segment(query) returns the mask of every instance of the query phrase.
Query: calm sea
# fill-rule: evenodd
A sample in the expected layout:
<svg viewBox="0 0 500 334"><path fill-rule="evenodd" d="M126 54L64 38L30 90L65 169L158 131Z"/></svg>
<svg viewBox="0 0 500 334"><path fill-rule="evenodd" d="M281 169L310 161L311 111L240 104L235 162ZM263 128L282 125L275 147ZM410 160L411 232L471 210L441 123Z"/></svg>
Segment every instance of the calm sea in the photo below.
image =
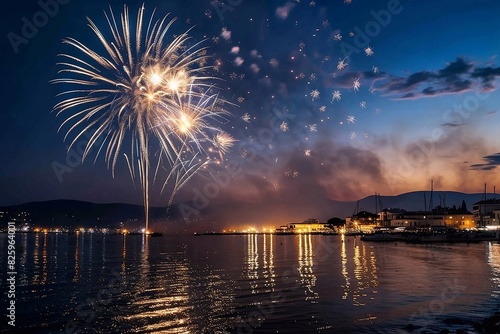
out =
<svg viewBox="0 0 500 334"><path fill-rule="evenodd" d="M492 315L500 307L500 244L492 243L445 245L412 245L400 243L368 243L354 237L301 235L175 236L151 237L90 234L69 235L59 234L17 234L16 329L17 333L335 333L408 333L436 333L443 329L471 329L473 322ZM0 235L2 295L6 296L7 234ZM7 332L7 319L3 315L1 329ZM6 314L5 297L1 308Z"/></svg>

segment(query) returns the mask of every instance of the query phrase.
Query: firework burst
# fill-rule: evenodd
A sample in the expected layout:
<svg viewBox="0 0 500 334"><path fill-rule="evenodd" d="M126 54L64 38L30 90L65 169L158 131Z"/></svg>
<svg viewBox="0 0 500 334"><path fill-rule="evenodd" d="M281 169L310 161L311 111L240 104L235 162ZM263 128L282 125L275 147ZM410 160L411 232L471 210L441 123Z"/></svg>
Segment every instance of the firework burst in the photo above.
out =
<svg viewBox="0 0 500 334"><path fill-rule="evenodd" d="M227 133L223 132L219 133L217 133L213 140L216 148L218 150L221 161L223 160L223 155L229 152L229 149L233 146L236 141L232 136Z"/></svg>
<svg viewBox="0 0 500 334"><path fill-rule="evenodd" d="M95 159L103 152L105 160L113 175L118 158L123 152L132 178L140 180L144 200L146 231L149 219L149 187L152 180L149 173L152 156L149 151L155 146L157 164L153 179L157 177L158 171L168 170L165 183L174 182L171 198L203 164L197 156L205 152L202 145L213 141L213 134L222 131L217 127L210 125L209 119L221 117L226 114L221 107L223 103L216 94L207 94L213 88L208 79L214 79L205 75L206 51L199 43L191 43L187 32L178 35L165 44L167 34L175 19L168 20L168 15L155 21L154 12L148 20L144 14L144 5L139 9L135 26L130 21L128 9L125 5L118 21L111 9L105 15L108 25L106 31L102 30L89 18L88 25L97 37L103 50L102 54L71 37L62 42L69 45L80 55L66 53L59 56L65 60L58 63L63 68L58 72L63 76L52 81L56 84L62 84L71 88L58 95L63 99L54 106L58 116L66 116L60 128L67 127L65 138L73 136L70 149L87 130L92 133L83 153L82 160L86 158L93 146L99 146ZM123 146L129 147L125 154Z"/></svg>

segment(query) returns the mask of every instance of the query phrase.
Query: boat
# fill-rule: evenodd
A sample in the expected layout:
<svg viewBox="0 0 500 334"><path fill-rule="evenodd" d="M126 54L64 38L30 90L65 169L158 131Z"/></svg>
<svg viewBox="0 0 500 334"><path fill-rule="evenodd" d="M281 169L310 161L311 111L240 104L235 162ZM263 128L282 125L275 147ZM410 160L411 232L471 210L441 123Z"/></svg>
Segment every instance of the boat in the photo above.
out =
<svg viewBox="0 0 500 334"><path fill-rule="evenodd" d="M158 232L155 232L148 234L152 237L161 237L162 235L162 233Z"/></svg>
<svg viewBox="0 0 500 334"><path fill-rule="evenodd" d="M346 236L361 236L365 234L365 233L361 232L363 231L358 230L354 230L352 231L347 231L344 233L342 233Z"/></svg>
<svg viewBox="0 0 500 334"><path fill-rule="evenodd" d="M407 241L411 243L479 243L485 241L492 241L497 240L490 236L482 235L476 232L447 231L443 233L418 233L409 237Z"/></svg>
<svg viewBox="0 0 500 334"><path fill-rule="evenodd" d="M329 231L325 231L320 234L325 235L327 236L330 235L338 235L339 233L337 231L333 230Z"/></svg>
<svg viewBox="0 0 500 334"><path fill-rule="evenodd" d="M402 234L398 233L382 232L373 232L375 233L365 234L363 235L359 238L363 241L384 242L390 242L403 241L406 239L405 238Z"/></svg>

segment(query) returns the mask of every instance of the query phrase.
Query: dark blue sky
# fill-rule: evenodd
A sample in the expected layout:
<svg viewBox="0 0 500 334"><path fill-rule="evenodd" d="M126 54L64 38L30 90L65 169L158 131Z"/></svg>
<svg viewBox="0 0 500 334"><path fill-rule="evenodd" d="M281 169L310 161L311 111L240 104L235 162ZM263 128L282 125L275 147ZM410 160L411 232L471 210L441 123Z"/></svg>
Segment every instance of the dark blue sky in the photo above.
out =
<svg viewBox="0 0 500 334"><path fill-rule="evenodd" d="M208 0L184 1L145 2L147 16L156 8L156 18L168 13L179 18L172 28L173 35L194 26L190 33L194 41L206 40L203 45L209 47L210 65L221 64L213 72L224 97L238 106L230 109L233 115L224 127L239 141L224 163L242 168L211 202L254 202L272 205L273 201L319 201L324 199L353 200L377 192L388 195L426 188L431 178L441 190L481 191L483 183L494 184L500 180L496 168L500 163L498 79L500 72L497 56L500 52L500 2L494 0L392 1L354 0L350 3L342 1L253 1L247 0L227 2L226 11L217 10ZM101 1L72 0L58 8L46 23L19 44L12 42L14 34L23 39L23 16L31 23L42 9L36 1L8 4L2 14L1 110L0 167L0 205L63 198L103 202L141 203L141 191L133 185L123 162L119 162L114 180L101 157L93 164L93 157L80 166L73 165L66 153L67 142L63 142L64 132L56 132L63 119L51 112L61 88L49 83L57 74L58 53L74 51L60 42L64 37L73 37L92 47L98 48L96 37L87 26L86 15L102 28L106 26L103 11L109 8ZM198 176L178 194L177 200L189 200L210 181ZM63 164L73 171L57 175L53 164ZM165 197L152 192L153 205L165 205ZM143 2L126 1L133 16ZM115 13L121 12L123 3L112 1L111 6ZM340 100L332 99L335 91L340 92ZM361 85L358 90L352 86L357 79ZM288 131L278 128L285 121ZM338 70L340 60L347 65Z"/></svg>

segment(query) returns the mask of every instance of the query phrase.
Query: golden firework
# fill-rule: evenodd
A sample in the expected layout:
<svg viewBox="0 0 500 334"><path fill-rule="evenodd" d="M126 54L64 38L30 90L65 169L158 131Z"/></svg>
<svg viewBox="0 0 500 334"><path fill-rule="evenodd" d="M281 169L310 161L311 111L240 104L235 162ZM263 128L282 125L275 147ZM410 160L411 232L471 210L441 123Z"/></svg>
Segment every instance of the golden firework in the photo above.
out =
<svg viewBox="0 0 500 334"><path fill-rule="evenodd" d="M92 134L83 152L83 161L94 146L99 146L97 156L103 151L106 162L114 177L115 166L121 153L125 156L132 178L139 178L143 192L146 229L149 221L149 199L151 147L158 147L157 164L153 180L162 169L168 171L165 183L174 181L172 197L200 167L199 153L204 152L203 143L212 143L208 134L222 131L216 126L210 125L210 120L228 114L215 105L222 102L216 94L208 95L208 91L214 89L209 80L215 78L202 74L209 68L198 65L206 63L206 50L197 43L190 43L189 30L173 38L169 43L165 43L168 31L175 19L167 20L168 15L155 21L154 12L149 19L145 19L144 6L139 9L135 26L130 21L128 9L125 5L120 20L116 19L112 9L104 13L108 24L106 32L102 30L88 17L89 26L99 40L102 53L73 38L67 38L62 41L74 48L79 55L65 53L60 55L64 60L58 63L63 68L58 72L64 76L51 81L71 88L58 94L63 99L54 106L58 116L62 114L66 116L59 129L67 127L65 139L74 133L69 149L89 130ZM127 153L123 152L124 145L129 147Z"/></svg>

